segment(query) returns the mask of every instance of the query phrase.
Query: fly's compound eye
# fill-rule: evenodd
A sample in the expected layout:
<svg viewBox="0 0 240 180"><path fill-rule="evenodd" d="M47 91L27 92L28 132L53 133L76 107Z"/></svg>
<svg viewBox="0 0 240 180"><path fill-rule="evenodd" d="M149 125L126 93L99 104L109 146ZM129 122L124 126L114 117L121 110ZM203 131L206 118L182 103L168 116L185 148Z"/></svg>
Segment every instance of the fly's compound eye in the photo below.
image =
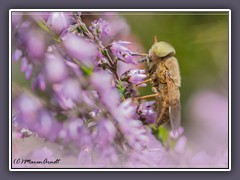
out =
<svg viewBox="0 0 240 180"><path fill-rule="evenodd" d="M152 56L156 56L162 58L169 56L173 56L177 53L176 52L173 46L170 44L166 42L161 41L159 42L154 44L151 48L149 54Z"/></svg>

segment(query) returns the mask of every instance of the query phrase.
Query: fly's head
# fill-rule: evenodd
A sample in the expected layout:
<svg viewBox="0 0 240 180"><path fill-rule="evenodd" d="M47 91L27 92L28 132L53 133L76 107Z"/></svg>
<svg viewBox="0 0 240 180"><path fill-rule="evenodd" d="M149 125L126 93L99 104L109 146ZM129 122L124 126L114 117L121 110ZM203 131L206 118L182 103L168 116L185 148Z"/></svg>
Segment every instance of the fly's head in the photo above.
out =
<svg viewBox="0 0 240 180"><path fill-rule="evenodd" d="M152 46L149 51L149 58L153 61L159 60L163 60L164 58L173 56L177 53L176 52L173 46L170 44L166 42L162 41L158 42L155 42Z"/></svg>

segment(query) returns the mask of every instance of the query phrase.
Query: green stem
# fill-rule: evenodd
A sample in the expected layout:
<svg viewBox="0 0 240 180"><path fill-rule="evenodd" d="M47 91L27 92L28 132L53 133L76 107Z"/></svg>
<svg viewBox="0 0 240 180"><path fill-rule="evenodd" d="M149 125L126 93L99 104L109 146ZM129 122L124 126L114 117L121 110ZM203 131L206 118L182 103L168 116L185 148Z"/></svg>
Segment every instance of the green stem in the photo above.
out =
<svg viewBox="0 0 240 180"><path fill-rule="evenodd" d="M46 25L45 21L40 19L36 20L35 21L41 29L49 33L54 41L58 42L59 43L63 42L62 41L59 35Z"/></svg>

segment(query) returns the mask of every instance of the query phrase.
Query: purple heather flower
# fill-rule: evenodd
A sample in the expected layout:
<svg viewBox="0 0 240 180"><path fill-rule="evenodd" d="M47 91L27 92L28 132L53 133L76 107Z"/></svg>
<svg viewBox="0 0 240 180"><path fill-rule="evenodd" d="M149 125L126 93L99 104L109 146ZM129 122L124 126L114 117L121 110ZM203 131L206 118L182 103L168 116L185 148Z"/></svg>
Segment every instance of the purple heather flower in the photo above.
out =
<svg viewBox="0 0 240 180"><path fill-rule="evenodd" d="M215 92L208 91L204 91L195 95L192 99L191 103L192 111L197 118L195 119L199 119L202 123L207 125L212 132L217 133L216 137L217 136L223 136L227 137L228 131L227 125L228 119L228 107L227 98ZM219 132L220 128L222 130ZM205 105L203 104L207 104L207 106Z"/></svg>
<svg viewBox="0 0 240 180"><path fill-rule="evenodd" d="M58 93L55 98L57 99L57 103L61 106L61 108L65 110L70 109L72 109L76 107L76 104L70 99L65 98L65 97Z"/></svg>
<svg viewBox="0 0 240 180"><path fill-rule="evenodd" d="M118 14L112 15L114 14L110 15L112 14L106 14L106 16L105 17L109 19L107 19L109 24L109 25L111 28L109 30L109 36L112 37L119 36L117 35L123 34L128 35L130 32L130 28L126 21L123 17L116 15Z"/></svg>
<svg viewBox="0 0 240 180"><path fill-rule="evenodd" d="M33 65L32 64L28 64L28 66L26 68L25 72L26 80L29 80L31 76L33 68Z"/></svg>
<svg viewBox="0 0 240 180"><path fill-rule="evenodd" d="M83 64L83 65L92 67L97 56L97 46L91 42L86 40L82 37L72 34L69 33L64 36L63 37L63 44L68 54L73 58L75 58Z"/></svg>
<svg viewBox="0 0 240 180"><path fill-rule="evenodd" d="M133 52L124 46L126 46L132 43L125 41L119 41L115 42L114 40L114 42L110 44L110 49L113 54L123 61L130 64L136 64L134 56L131 55Z"/></svg>
<svg viewBox="0 0 240 180"><path fill-rule="evenodd" d="M80 152L78 156L78 163L79 165L84 167L89 166L93 165L92 164L92 162L91 149L87 147L83 147L85 148L82 148L82 150L80 150Z"/></svg>
<svg viewBox="0 0 240 180"><path fill-rule="evenodd" d="M64 62L64 60L60 55L51 53L49 53L45 55L45 67L47 78L50 82L54 83L58 83L64 80L67 76L67 71L66 66Z"/></svg>
<svg viewBox="0 0 240 180"><path fill-rule="evenodd" d="M16 62L19 60L22 55L22 51L18 49L16 49L13 54L12 56L12 60Z"/></svg>
<svg viewBox="0 0 240 180"><path fill-rule="evenodd" d="M185 136L181 136L178 140L174 148L174 151L178 153L184 153L186 147L187 139Z"/></svg>
<svg viewBox="0 0 240 180"><path fill-rule="evenodd" d="M67 79L60 84L54 84L53 86L53 90L54 90L56 94L55 94L57 102L63 109L70 109L76 107L76 103L80 102L81 98L80 99L81 92L80 88L79 83L76 79Z"/></svg>
<svg viewBox="0 0 240 180"><path fill-rule="evenodd" d="M135 64L128 64L124 62L120 61L118 61L118 66L117 70L118 74L122 75L124 73L128 71L133 69L137 69L138 67L137 68Z"/></svg>
<svg viewBox="0 0 240 180"><path fill-rule="evenodd" d="M89 28L93 33L94 34L100 37L101 38L102 38L107 35L108 35L109 31L109 26L107 22L100 18L100 19L93 21L90 27Z"/></svg>
<svg viewBox="0 0 240 180"><path fill-rule="evenodd" d="M112 167L114 165L119 165L119 156L116 151L114 147L112 144L108 144L110 145L104 147L102 146L96 146L95 150L96 156L93 160L94 165L98 167Z"/></svg>
<svg viewBox="0 0 240 180"><path fill-rule="evenodd" d="M28 35L28 31L29 33L32 28L33 30L32 25L32 21L28 20L25 20L21 22L16 29L14 29L16 32L13 37L14 39L14 43L16 47L16 48L20 49L25 52L26 52L27 55L27 45Z"/></svg>
<svg viewBox="0 0 240 180"><path fill-rule="evenodd" d="M37 114L38 110L42 108L42 106L39 100L27 94L21 94L14 102L14 108L16 112L16 121L21 124L31 124L36 122L37 118Z"/></svg>
<svg viewBox="0 0 240 180"><path fill-rule="evenodd" d="M49 17L51 14L51 12L31 12L29 13L26 14L30 16L35 20L42 20L47 21Z"/></svg>
<svg viewBox="0 0 240 180"><path fill-rule="evenodd" d="M79 77L83 74L81 70L80 72L79 64L78 66L76 63L71 62L67 60L65 61L66 65L70 68L70 73L74 73L75 75L75 76Z"/></svg>
<svg viewBox="0 0 240 180"><path fill-rule="evenodd" d="M96 158L94 159L95 163L95 164L102 165L112 165L117 163L118 162L118 158L116 152L116 151L112 146L112 145L114 142L116 136L117 130L115 126L110 120L106 119L101 119L98 123L97 125L96 134L94 137L96 146L95 152L96 154Z"/></svg>
<svg viewBox="0 0 240 180"><path fill-rule="evenodd" d="M79 83L76 79L69 79L65 80L62 84L62 91L63 95L67 98L69 98L76 102L79 102L80 98L81 92L80 88Z"/></svg>
<svg viewBox="0 0 240 180"><path fill-rule="evenodd" d="M36 133L42 137L46 138L51 141L53 141L56 139L61 128L61 126L55 119L50 112L49 112L45 109L40 101L36 98L32 96L25 94L24 94L19 97L16 100L14 104L14 108L16 112L16 121L20 127L24 127L29 129L31 131Z"/></svg>
<svg viewBox="0 0 240 180"><path fill-rule="evenodd" d="M201 150L202 151L192 153L192 155L187 159L188 161L188 166L196 168L227 168L228 166L228 151L224 151L222 150L217 152L213 154L213 153L210 154L205 151Z"/></svg>
<svg viewBox="0 0 240 180"><path fill-rule="evenodd" d="M110 112L112 111L116 111L117 108L120 102L120 97L118 92L113 83L113 78L111 74L105 71L98 71L94 73L93 73L91 77L91 82L96 89L99 94L100 98L104 104L104 105L108 107ZM110 97L112 98L109 98Z"/></svg>
<svg viewBox="0 0 240 180"><path fill-rule="evenodd" d="M109 143L113 143L117 131L116 128L113 123L109 120L103 120L103 119L99 121L97 127L97 133L96 138L98 142L99 145L103 147L105 147L105 145L109 145Z"/></svg>
<svg viewBox="0 0 240 180"><path fill-rule="evenodd" d="M209 156L206 151L201 151L199 152L194 154L193 157L191 157L189 164L191 164L191 166L202 167L206 167L210 164L212 157Z"/></svg>
<svg viewBox="0 0 240 180"><path fill-rule="evenodd" d="M45 110L40 110L38 114L38 124L35 130L40 136L46 138L50 141L55 141L58 136L61 129L62 128L60 123L58 123L56 119L47 111Z"/></svg>
<svg viewBox="0 0 240 180"><path fill-rule="evenodd" d="M121 79L124 81L125 80L131 83L132 84L138 84L144 81L147 77L145 70L141 70L137 69L139 70L130 70L121 75ZM141 86L146 86L145 82L144 84L138 85Z"/></svg>
<svg viewBox="0 0 240 180"><path fill-rule="evenodd" d="M21 67L21 72L25 72L27 68L28 64L28 61L26 57L24 57L22 58Z"/></svg>
<svg viewBox="0 0 240 180"><path fill-rule="evenodd" d="M87 148L92 149L93 145L93 142L92 137L90 133L87 128L86 129L82 119L76 119L72 118L74 119L70 119L65 123L64 123L63 127L59 134L59 138L61 138L62 139L64 144L67 144L71 142L76 146L79 148Z"/></svg>
<svg viewBox="0 0 240 180"><path fill-rule="evenodd" d="M143 167L147 168L154 167L160 167L163 161L163 159L166 155L166 151L164 147L162 146L161 142L156 139L151 133L149 130L146 134L149 140L149 142L147 146L144 150L140 151L133 151L129 154L129 158L128 158L126 163L126 167L130 167L134 168L138 167L143 168Z"/></svg>
<svg viewBox="0 0 240 180"><path fill-rule="evenodd" d="M40 76L39 79L39 85L41 90L44 91L46 88L46 84L44 78L44 76Z"/></svg>
<svg viewBox="0 0 240 180"><path fill-rule="evenodd" d="M96 105L96 104L91 97L97 98L98 99L99 97L96 92L97 91L91 90L84 90L86 91L82 91L81 94L81 98L84 103L90 107L95 107Z"/></svg>
<svg viewBox="0 0 240 180"><path fill-rule="evenodd" d="M142 118L146 123L151 124L155 123L156 117L157 117L157 113L153 110L155 105L156 101L149 101L141 103L138 109L138 112L141 120Z"/></svg>
<svg viewBox="0 0 240 180"><path fill-rule="evenodd" d="M142 124L142 123L140 120L134 119L134 116L136 112L136 106L132 104L132 103L131 99L130 99L123 101L118 108L113 111L112 114L115 119L118 123L120 127L120 128L127 140L129 144L133 149L137 150L141 150L145 147L147 146L149 138L146 136L146 130Z"/></svg>
<svg viewBox="0 0 240 180"><path fill-rule="evenodd" d="M131 44L131 42L125 41L119 41L115 42L115 40L112 44L111 42L111 48L112 52L116 53L117 54L119 52L126 53L130 53L131 51L124 46L126 46Z"/></svg>
<svg viewBox="0 0 240 180"><path fill-rule="evenodd" d="M76 107L76 103L70 98L65 97L65 96L62 91L63 87L62 84L54 84L52 87L55 93L52 98L52 103L56 105L60 105L62 109L67 110L67 109L71 109L75 107Z"/></svg>
<svg viewBox="0 0 240 180"><path fill-rule="evenodd" d="M188 130L191 135L189 138L189 142L191 140L195 147L198 147L199 149L203 149L211 153L215 153L217 148L220 148L227 151L228 145L228 98L220 94L213 91L206 90L197 93L190 99L189 106L189 114L193 122L194 122L190 128L188 128L192 130Z"/></svg>
<svg viewBox="0 0 240 180"><path fill-rule="evenodd" d="M45 77L43 73L39 73L41 74L37 74L39 75L33 80L32 87L34 90L37 90L39 87L43 92L46 88L46 84Z"/></svg>
<svg viewBox="0 0 240 180"><path fill-rule="evenodd" d="M129 79L129 82L133 83L131 84L136 84L140 83L147 78L147 75L143 74L136 74L132 75Z"/></svg>
<svg viewBox="0 0 240 180"><path fill-rule="evenodd" d="M69 136L73 139L78 139L79 137L79 132L81 131L79 131L84 125L82 120L81 119L77 119L73 121L68 124Z"/></svg>
<svg viewBox="0 0 240 180"><path fill-rule="evenodd" d="M47 22L47 23L52 29L58 33L60 33L67 28L70 24L70 17L68 17L65 13L61 12L52 12Z"/></svg>
<svg viewBox="0 0 240 180"><path fill-rule="evenodd" d="M110 43L115 39L121 39L123 35L124 36L128 36L130 32L130 30L129 26L124 18L120 16L119 17L117 13L109 12L105 12L102 17L106 20L109 25L109 28L108 35L103 37L102 40L102 41L104 45L108 45Z"/></svg>
<svg viewBox="0 0 240 180"><path fill-rule="evenodd" d="M31 29L28 33L27 31L26 39L26 43L28 55L31 59L42 59L44 56L46 48L45 36L43 32L41 30L35 29Z"/></svg>
<svg viewBox="0 0 240 180"><path fill-rule="evenodd" d="M23 15L22 12L12 12L12 23L13 27L16 27L20 25L22 20Z"/></svg>
<svg viewBox="0 0 240 180"><path fill-rule="evenodd" d="M136 111L136 107L132 104L131 100L127 100L119 104L120 102L119 96L115 88L111 85L112 77L111 75L106 72L99 71L92 75L91 81L98 92L101 100L118 123L123 133L127 138L128 142L132 148L137 149L142 149L147 143L147 139L148 139L144 134L145 130L141 122L141 121L134 119L134 116Z"/></svg>

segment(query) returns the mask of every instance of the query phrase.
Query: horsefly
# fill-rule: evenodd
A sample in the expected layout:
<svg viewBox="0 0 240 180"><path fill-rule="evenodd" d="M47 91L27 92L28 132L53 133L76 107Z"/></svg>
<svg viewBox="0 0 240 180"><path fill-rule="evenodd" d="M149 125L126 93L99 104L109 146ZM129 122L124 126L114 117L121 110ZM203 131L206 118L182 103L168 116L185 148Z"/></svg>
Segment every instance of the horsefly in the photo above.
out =
<svg viewBox="0 0 240 180"><path fill-rule="evenodd" d="M147 61L147 67L150 79L148 79L141 83L151 82L152 86L152 90L154 94L140 97L136 97L137 100L151 98L155 97L157 102L157 117L154 124L158 127L170 121L171 128L175 134L180 126L181 118L181 113L180 92L181 80L179 66L177 59L174 56L176 52L172 45L166 42L161 41L157 42L156 36L154 39L154 43L150 49L148 54L144 60L140 60L140 62Z"/></svg>

